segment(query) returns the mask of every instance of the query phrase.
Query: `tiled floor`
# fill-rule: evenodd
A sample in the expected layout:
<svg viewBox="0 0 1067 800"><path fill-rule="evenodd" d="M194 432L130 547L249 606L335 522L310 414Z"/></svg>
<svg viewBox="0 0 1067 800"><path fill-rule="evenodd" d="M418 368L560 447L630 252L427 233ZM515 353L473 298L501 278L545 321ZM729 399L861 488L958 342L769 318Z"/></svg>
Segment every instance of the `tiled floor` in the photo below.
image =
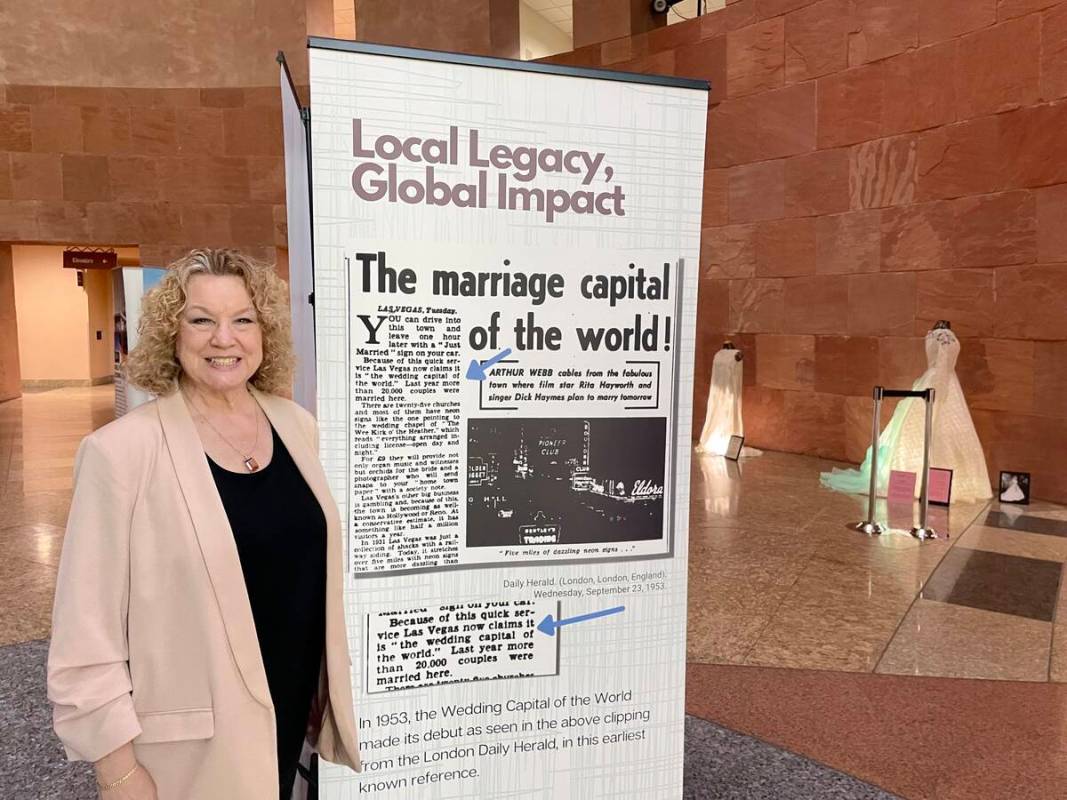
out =
<svg viewBox="0 0 1067 800"><path fill-rule="evenodd" d="M845 528L866 515L865 500L820 489L817 474L833 464L814 458L769 452L735 463L719 458L694 458L690 527L689 639L690 680L688 712L792 750L910 798L1067 798L1067 657L1067 587L1062 575L1067 556L1067 508L1036 501L1031 505L965 504L931 509L930 524L949 537L920 543L906 533L915 521L915 508L878 505L876 516L892 530L871 538ZM112 418L111 386L35 393L0 405L0 581L0 646L47 638L56 568L70 496L73 461L79 439Z"/></svg>
<svg viewBox="0 0 1067 800"><path fill-rule="evenodd" d="M80 438L113 419L113 387L106 385L92 388L74 388L26 394L21 398L0 404L0 550L5 556L0 562L0 645L48 637L56 570L70 498L73 464Z"/></svg>
<svg viewBox="0 0 1067 800"><path fill-rule="evenodd" d="M833 465L817 459L770 452L735 464L720 458L694 457L690 537L689 662L811 669L1036 681L1061 680L1066 672L1067 630L1057 641L1053 634L1067 623L1067 598L1061 578L1067 555L1067 510L1043 502L1029 507L976 503L931 508L929 522L943 537L921 543L908 533L916 519L917 507L877 504L876 517L891 530L873 538L847 530L847 524L865 517L866 500L821 489L817 474Z"/></svg>

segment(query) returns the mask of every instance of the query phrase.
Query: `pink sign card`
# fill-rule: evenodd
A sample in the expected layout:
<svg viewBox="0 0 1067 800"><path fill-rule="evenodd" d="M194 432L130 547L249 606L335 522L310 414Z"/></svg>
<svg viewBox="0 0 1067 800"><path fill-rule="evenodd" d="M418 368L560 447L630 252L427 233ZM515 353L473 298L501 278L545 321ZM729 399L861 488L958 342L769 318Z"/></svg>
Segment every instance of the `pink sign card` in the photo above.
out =
<svg viewBox="0 0 1067 800"><path fill-rule="evenodd" d="M953 471L949 469L935 468L931 467L929 472L928 493L929 502L941 505L949 505L951 497L951 490L953 475Z"/></svg>
<svg viewBox="0 0 1067 800"><path fill-rule="evenodd" d="M887 495L888 502L903 502L910 503L914 500L914 496L916 481L916 474L911 472L892 470L890 474Z"/></svg>

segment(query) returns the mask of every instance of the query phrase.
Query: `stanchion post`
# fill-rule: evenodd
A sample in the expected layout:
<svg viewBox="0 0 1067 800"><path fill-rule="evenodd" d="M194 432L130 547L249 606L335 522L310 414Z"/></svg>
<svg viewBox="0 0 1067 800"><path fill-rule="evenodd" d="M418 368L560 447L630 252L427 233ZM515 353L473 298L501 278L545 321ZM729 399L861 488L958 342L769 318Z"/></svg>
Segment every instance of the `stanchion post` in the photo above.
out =
<svg viewBox="0 0 1067 800"><path fill-rule="evenodd" d="M939 538L936 531L928 525L928 508L929 504L928 489L930 462L930 455L932 443L932 425L935 391L932 387L925 391L925 423L923 468L921 484L919 514L920 512L919 524L911 530L911 536L922 540Z"/></svg>
<svg viewBox="0 0 1067 800"><path fill-rule="evenodd" d="M884 395L884 386L875 386L873 392L874 405L872 419L872 433L868 511L866 520L848 526L852 529L870 535L882 534L884 528L875 521L875 515L878 473L878 459L880 428L880 414L881 406Z"/></svg>

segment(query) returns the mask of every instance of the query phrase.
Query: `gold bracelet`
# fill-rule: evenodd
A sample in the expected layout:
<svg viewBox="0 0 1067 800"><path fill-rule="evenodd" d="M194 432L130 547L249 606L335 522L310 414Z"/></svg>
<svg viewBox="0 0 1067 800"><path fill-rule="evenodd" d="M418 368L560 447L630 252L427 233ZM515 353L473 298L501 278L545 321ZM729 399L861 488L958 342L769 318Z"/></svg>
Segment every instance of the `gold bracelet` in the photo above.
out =
<svg viewBox="0 0 1067 800"><path fill-rule="evenodd" d="M125 783L137 772L140 767L136 762L132 769L120 778L112 782L105 784L97 782L100 791L107 791L116 788Z"/></svg>

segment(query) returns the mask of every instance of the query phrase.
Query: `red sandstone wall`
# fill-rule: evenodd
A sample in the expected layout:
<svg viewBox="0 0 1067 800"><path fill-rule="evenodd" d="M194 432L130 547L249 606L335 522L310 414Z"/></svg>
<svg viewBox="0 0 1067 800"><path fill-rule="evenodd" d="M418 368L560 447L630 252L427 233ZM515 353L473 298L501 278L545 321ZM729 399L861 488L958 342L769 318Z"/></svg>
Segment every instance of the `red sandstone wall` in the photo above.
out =
<svg viewBox="0 0 1067 800"><path fill-rule="evenodd" d="M0 12L4 33L0 56L0 243L139 245L142 263L160 266L193 246L235 246L272 261L285 240L284 178L276 51L285 50L297 81L307 83L306 33L332 33L333 0L253 0L189 5L175 0L146 0L132 13L128 3L57 1L44 8L34 3L7 3ZM17 357L12 363L11 348L0 347L0 385L17 387ZM16 342L14 317L0 313L0 343Z"/></svg>
<svg viewBox="0 0 1067 800"><path fill-rule="evenodd" d="M519 0L372 0L355 0L355 38L362 41L483 55L517 58L519 54Z"/></svg>
<svg viewBox="0 0 1067 800"><path fill-rule="evenodd" d="M140 245L142 263L160 265L193 246L236 246L273 261L275 245L286 246L280 97L278 88L150 89L33 86L0 85L0 241L116 245Z"/></svg>
<svg viewBox="0 0 1067 800"><path fill-rule="evenodd" d="M712 355L728 332L746 351L745 422L750 443L760 447L859 461L868 441L872 385L907 386L924 368L922 336L936 319L949 318L963 343L959 371L994 477L1000 469L1030 470L1036 496L1067 502L1067 120L1067 1L1049 0L737 0L699 20L576 50L548 61L705 78L712 82L703 219L695 429L699 430Z"/></svg>
<svg viewBox="0 0 1067 800"><path fill-rule="evenodd" d="M597 44L609 39L645 33L667 25L667 14L652 14L650 0L572 0L573 22L573 38L574 46L579 48L591 44Z"/></svg>
<svg viewBox="0 0 1067 800"><path fill-rule="evenodd" d="M306 58L300 59L307 32L330 35L333 25L333 0L208 0L199 3L186 0L91 0L50 0L41 4L24 0L5 0L0 6L0 84L31 85L171 87L268 85L276 74L273 58L279 49L290 55L298 82L306 82Z"/></svg>
<svg viewBox="0 0 1067 800"><path fill-rule="evenodd" d="M112 0L94 4L61 0L45 9L25 2L5 6L6 34L0 64L0 242L140 245L142 263L160 265L193 246L236 246L273 261L276 246L285 246L284 171L276 51L285 50L297 81L307 82L306 33L332 32L334 0L253 0L191 5L173 0L145 0L133 17Z"/></svg>

